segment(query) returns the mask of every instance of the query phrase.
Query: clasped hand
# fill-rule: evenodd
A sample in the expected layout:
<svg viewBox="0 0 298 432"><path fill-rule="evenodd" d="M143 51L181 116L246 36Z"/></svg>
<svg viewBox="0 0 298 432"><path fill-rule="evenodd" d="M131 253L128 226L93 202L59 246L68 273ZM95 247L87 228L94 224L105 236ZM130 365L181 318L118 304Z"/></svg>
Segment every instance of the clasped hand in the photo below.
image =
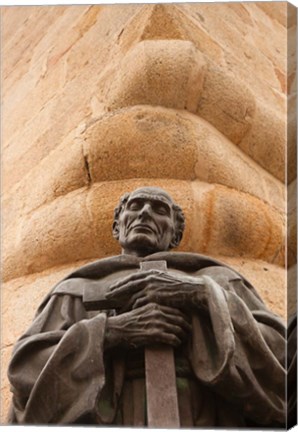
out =
<svg viewBox="0 0 298 432"><path fill-rule="evenodd" d="M110 300L115 300L123 305L118 315L108 319L107 336L106 346L111 347L115 346L136 347L160 343L177 346L188 336L191 330L189 310L194 306L199 306L205 299L205 287L202 278L197 278L155 270L148 270L129 275L111 286L106 297Z"/></svg>
<svg viewBox="0 0 298 432"><path fill-rule="evenodd" d="M188 309L192 306L203 300L204 296L204 283L202 278L186 276L178 274L173 274L157 270L150 270L139 272L126 277L111 286L106 297L110 300L115 300L124 306L122 310L128 310L137 308L145 305L149 303L154 303L181 309Z"/></svg>

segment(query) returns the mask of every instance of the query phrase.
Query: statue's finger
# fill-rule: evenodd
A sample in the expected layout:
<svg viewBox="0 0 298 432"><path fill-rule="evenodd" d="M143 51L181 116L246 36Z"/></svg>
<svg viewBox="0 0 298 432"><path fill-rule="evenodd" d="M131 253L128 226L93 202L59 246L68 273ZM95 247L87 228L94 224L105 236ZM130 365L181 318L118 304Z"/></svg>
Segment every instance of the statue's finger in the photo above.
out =
<svg viewBox="0 0 298 432"><path fill-rule="evenodd" d="M170 345L175 347L180 345L182 341L182 339L171 331L159 328L160 329L153 330L152 332L152 329L147 329L145 332L145 338L147 342L146 344L148 344L152 346L154 344L163 344Z"/></svg>
<svg viewBox="0 0 298 432"><path fill-rule="evenodd" d="M106 296L107 299L113 299L130 296L142 288L143 283L142 285L141 281L137 280L131 281L131 280L125 284L115 288L107 293Z"/></svg>
<svg viewBox="0 0 298 432"><path fill-rule="evenodd" d="M163 323L163 325L162 326L164 331L170 334L172 334L179 338L181 340L186 338L187 336L187 332L181 327L177 325L169 323Z"/></svg>
<svg viewBox="0 0 298 432"><path fill-rule="evenodd" d="M142 295L142 296L136 299L135 299L133 304L132 309L137 309L142 307L151 302L149 300L146 296Z"/></svg>
<svg viewBox="0 0 298 432"><path fill-rule="evenodd" d="M118 288L122 286L127 284L127 283L136 281L144 279L149 276L153 274L157 274L155 275L162 273L158 270L153 269L151 270L143 271L139 271L123 278L110 286L110 291L116 290Z"/></svg>
<svg viewBox="0 0 298 432"><path fill-rule="evenodd" d="M187 333L191 332L192 328L191 324L188 321L188 320L181 316L177 315L178 316L168 315L167 318L168 322L175 325L179 326L182 329Z"/></svg>
<svg viewBox="0 0 298 432"><path fill-rule="evenodd" d="M163 333L156 339L156 343L160 343L173 346L174 347L181 345L182 341L177 335L170 333Z"/></svg>

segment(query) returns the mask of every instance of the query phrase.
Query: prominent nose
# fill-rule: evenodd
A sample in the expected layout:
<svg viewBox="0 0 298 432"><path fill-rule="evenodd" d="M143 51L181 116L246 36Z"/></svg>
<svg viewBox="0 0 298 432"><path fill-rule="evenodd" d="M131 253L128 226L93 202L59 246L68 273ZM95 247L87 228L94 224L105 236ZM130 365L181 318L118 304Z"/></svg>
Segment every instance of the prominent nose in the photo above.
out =
<svg viewBox="0 0 298 432"><path fill-rule="evenodd" d="M152 208L150 203L146 203L142 208L139 214L140 218L141 217L151 216L152 214Z"/></svg>

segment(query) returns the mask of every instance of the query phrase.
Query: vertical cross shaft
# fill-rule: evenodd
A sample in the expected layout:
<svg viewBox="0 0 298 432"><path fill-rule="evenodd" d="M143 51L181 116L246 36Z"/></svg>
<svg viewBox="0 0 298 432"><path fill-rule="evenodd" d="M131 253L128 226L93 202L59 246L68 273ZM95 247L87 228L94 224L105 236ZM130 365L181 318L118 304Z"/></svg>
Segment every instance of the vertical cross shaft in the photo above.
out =
<svg viewBox="0 0 298 432"><path fill-rule="evenodd" d="M145 350L146 400L147 398L147 414L148 426L154 428L179 428L180 426L176 379L175 365L173 348L165 345L160 346L148 347ZM117 308L117 302L105 299L103 293L111 283L110 280L108 284L102 283L102 290L99 290L98 283L89 286L84 291L83 300L86 310L95 310ZM167 271L167 262L161 261L144 261L140 263L140 270L146 270L155 269ZM123 272L122 277L127 276L127 272Z"/></svg>
<svg viewBox="0 0 298 432"><path fill-rule="evenodd" d="M145 352L146 393L147 397L147 408L148 426L154 428L179 428L180 426L178 403L176 381L175 365L173 348L162 345L158 347L146 347ZM166 261L147 261L140 264L142 270L156 269L166 271L167 267Z"/></svg>

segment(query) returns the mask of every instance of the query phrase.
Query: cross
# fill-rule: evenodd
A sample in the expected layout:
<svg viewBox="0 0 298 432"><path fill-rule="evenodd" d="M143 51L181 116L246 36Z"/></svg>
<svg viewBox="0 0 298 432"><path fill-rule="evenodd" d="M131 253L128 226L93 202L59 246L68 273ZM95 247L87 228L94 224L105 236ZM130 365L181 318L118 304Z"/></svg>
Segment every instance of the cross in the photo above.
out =
<svg viewBox="0 0 298 432"><path fill-rule="evenodd" d="M175 364L173 348L161 345L157 347L145 347L145 363L146 385L148 426L154 428L180 428L176 380ZM140 263L141 270L146 270L155 269L164 271L168 270L166 261L147 261Z"/></svg>
<svg viewBox="0 0 298 432"><path fill-rule="evenodd" d="M148 426L152 428L179 428L180 426L176 379L175 364L173 348L165 345L157 345L159 346L145 348L145 369L146 389L147 411ZM87 288L84 292L83 301L87 310L95 310L113 308L112 304L101 297L99 297L99 293L95 294L93 289L91 293ZM140 269L144 271L152 269L167 271L167 262L161 261L144 261L140 263Z"/></svg>

